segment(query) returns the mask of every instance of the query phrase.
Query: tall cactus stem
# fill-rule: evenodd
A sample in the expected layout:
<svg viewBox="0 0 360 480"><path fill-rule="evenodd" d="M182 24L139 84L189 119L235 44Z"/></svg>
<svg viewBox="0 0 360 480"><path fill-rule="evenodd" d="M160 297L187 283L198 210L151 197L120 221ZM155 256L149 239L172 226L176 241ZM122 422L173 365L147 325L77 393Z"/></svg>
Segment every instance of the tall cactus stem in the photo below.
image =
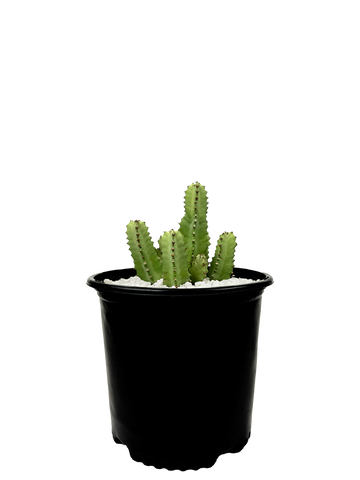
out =
<svg viewBox="0 0 360 480"><path fill-rule="evenodd" d="M207 193L204 186L203 186L198 182L189 185L185 193L185 213L179 224L180 225L179 229L184 237L187 250L187 256L190 268L192 263L198 254L204 254L208 259L208 250L210 243L210 238L207 230L208 226L206 217L208 204L207 197Z"/></svg>

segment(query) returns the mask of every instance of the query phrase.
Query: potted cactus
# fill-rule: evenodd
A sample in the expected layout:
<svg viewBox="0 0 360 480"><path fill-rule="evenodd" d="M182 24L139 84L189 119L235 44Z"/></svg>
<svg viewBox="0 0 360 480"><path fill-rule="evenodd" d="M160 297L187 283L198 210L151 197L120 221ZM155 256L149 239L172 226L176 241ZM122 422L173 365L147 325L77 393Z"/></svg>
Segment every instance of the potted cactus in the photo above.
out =
<svg viewBox="0 0 360 480"><path fill-rule="evenodd" d="M108 271L88 277L87 284L99 292L107 372L112 433L114 442L126 444L133 459L158 468L186 470L212 466L220 454L239 452L246 444L250 436L256 369L258 333L262 295L265 288L273 283L272 277L265 273L234 267L236 238L233 232L225 232L219 236L213 258L208 262L210 240L207 230L207 191L198 181L188 187L185 193L185 212L177 230L164 231L155 248L145 223L139 220L129 221L126 231L129 248L136 268Z"/></svg>

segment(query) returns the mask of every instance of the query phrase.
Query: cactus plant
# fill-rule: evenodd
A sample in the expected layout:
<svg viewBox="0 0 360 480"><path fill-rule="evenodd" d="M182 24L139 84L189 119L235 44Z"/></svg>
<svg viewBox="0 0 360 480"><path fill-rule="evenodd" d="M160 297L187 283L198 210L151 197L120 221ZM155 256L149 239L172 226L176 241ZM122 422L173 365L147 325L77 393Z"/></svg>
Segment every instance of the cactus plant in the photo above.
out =
<svg viewBox="0 0 360 480"><path fill-rule="evenodd" d="M230 278L233 272L235 248L237 244L235 235L231 232L224 232L219 237L214 256L209 266L209 252L210 238L208 234L207 213L208 202L205 187L198 182L196 182L188 186L184 196L185 213L179 224L179 230L165 231L158 241L159 247L155 248L145 222L138 220L130 221L126 231L129 247L137 274L143 280L152 284L162 278L164 285L176 288L187 282L195 283L208 278L212 280L222 280Z"/></svg>

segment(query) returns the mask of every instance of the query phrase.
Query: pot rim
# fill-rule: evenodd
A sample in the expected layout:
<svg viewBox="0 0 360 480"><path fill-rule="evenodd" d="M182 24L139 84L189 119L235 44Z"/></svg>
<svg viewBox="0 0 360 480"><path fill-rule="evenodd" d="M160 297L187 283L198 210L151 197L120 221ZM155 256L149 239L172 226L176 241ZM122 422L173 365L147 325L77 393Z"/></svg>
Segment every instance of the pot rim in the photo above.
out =
<svg viewBox="0 0 360 480"><path fill-rule="evenodd" d="M117 280L120 278L129 278L136 275L136 270L132 268L112 270L99 273L90 276L87 280L86 284L99 292L114 293L125 293L143 295L179 296L186 295L207 295L233 292L235 291L240 292L260 291L274 283L273 277L266 273L248 269L234 267L233 271L235 278L248 278L259 281L251 283L238 285L232 285L219 287L197 288L153 288L138 286L116 285L106 284L102 281L107 278L113 280Z"/></svg>

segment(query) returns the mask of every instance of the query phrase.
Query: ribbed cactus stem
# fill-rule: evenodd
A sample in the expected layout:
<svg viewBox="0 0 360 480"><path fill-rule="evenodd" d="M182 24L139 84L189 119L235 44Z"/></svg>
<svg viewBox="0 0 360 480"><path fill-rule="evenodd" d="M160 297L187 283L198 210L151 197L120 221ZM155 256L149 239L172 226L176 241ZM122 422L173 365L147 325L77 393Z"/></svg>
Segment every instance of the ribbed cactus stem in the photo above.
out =
<svg viewBox="0 0 360 480"><path fill-rule="evenodd" d="M220 280L229 279L233 272L234 260L235 249L237 245L235 235L231 232L224 232L219 238L217 244L214 256L211 263L208 273L208 277L212 280Z"/></svg>
<svg viewBox="0 0 360 480"><path fill-rule="evenodd" d="M195 258L189 270L191 275L191 279L192 283L199 282L203 280L207 277L208 267L208 261L204 254L198 254Z"/></svg>
<svg viewBox="0 0 360 480"><path fill-rule="evenodd" d="M161 262L158 256L158 253L154 246L149 233L148 228L145 223L139 220L138 220L128 222L126 234L127 234L129 248L132 256L137 274L142 280L154 283L161 278L162 269L161 266Z"/></svg>
<svg viewBox="0 0 360 480"><path fill-rule="evenodd" d="M188 264L183 235L178 231L171 230L166 232L160 237L159 241L162 257L162 276L164 285L170 287L175 286L176 288L186 282L190 282L190 275L188 269Z"/></svg>
<svg viewBox="0 0 360 480"><path fill-rule="evenodd" d="M185 194L185 214L180 223L179 231L181 232L184 238L187 249L187 257L190 266L198 254L204 254L208 259L208 251L210 243L210 238L207 230L208 226L206 217L208 205L207 194L205 187L198 182L196 182L187 187Z"/></svg>

